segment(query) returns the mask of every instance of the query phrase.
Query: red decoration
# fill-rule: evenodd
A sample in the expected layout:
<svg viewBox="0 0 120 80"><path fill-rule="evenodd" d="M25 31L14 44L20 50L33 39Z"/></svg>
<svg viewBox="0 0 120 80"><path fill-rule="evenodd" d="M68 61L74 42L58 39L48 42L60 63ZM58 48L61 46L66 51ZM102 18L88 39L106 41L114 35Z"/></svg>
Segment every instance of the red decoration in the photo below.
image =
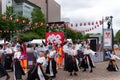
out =
<svg viewBox="0 0 120 80"><path fill-rule="evenodd" d="M71 27L73 27L73 24L71 24Z"/></svg>
<svg viewBox="0 0 120 80"><path fill-rule="evenodd" d="M32 25L32 22L29 22L29 25Z"/></svg>
<svg viewBox="0 0 120 80"><path fill-rule="evenodd" d="M19 22L19 19L17 17L16 22Z"/></svg>
<svg viewBox="0 0 120 80"><path fill-rule="evenodd" d="M84 26L86 26L86 23L84 23Z"/></svg>
<svg viewBox="0 0 120 80"><path fill-rule="evenodd" d="M2 19L5 20L6 20L6 16L3 16Z"/></svg>
<svg viewBox="0 0 120 80"><path fill-rule="evenodd" d="M38 26L38 23L36 21L35 26Z"/></svg>
<svg viewBox="0 0 120 80"><path fill-rule="evenodd" d="M98 24L98 22L95 23Z"/></svg>
<svg viewBox="0 0 120 80"><path fill-rule="evenodd" d="M88 22L88 25L90 25L90 22Z"/></svg>
<svg viewBox="0 0 120 80"><path fill-rule="evenodd" d="M48 25L50 24L46 24L46 27L50 26Z"/></svg>
<svg viewBox="0 0 120 80"><path fill-rule="evenodd" d="M45 24L42 22L41 21L40 26L43 26Z"/></svg>
<svg viewBox="0 0 120 80"><path fill-rule="evenodd" d="M95 28L97 27L95 26L94 26Z"/></svg>
<svg viewBox="0 0 120 80"><path fill-rule="evenodd" d="M68 24L65 24L66 27L68 27Z"/></svg>
<svg viewBox="0 0 120 80"><path fill-rule="evenodd" d="M94 25L94 22L92 22L92 25Z"/></svg>
<svg viewBox="0 0 120 80"><path fill-rule="evenodd" d="M76 24L76 28L78 25L79 24Z"/></svg>
<svg viewBox="0 0 120 80"><path fill-rule="evenodd" d="M26 20L22 20L22 23L26 23Z"/></svg>
<svg viewBox="0 0 120 80"><path fill-rule="evenodd" d="M9 20L12 21L13 19L14 18L10 17Z"/></svg>
<svg viewBox="0 0 120 80"><path fill-rule="evenodd" d="M80 23L80 26L82 26L82 23Z"/></svg>

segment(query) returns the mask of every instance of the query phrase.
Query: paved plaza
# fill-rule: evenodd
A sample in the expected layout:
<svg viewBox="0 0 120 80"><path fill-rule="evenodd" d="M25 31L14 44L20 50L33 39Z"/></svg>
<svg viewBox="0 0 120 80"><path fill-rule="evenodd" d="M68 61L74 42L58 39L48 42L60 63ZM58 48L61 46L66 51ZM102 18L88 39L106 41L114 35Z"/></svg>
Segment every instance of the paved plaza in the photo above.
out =
<svg viewBox="0 0 120 80"><path fill-rule="evenodd" d="M89 71L85 72L82 72L82 70L78 72L78 76L69 76L69 73L65 71L61 70L58 70L58 72L57 77L53 80L120 80L120 71L116 72L109 72L106 70L107 64L108 66L108 61L103 62L95 63L96 68L93 69L93 73L89 73ZM8 71L11 77L11 79L9 80L13 80L13 73ZM120 68L120 60L117 60L118 67ZM27 75L22 77L25 78L22 80L26 80ZM5 80L5 76L4 78L0 79L1 80ZM117 55L120 55L119 51L118 53L117 51Z"/></svg>

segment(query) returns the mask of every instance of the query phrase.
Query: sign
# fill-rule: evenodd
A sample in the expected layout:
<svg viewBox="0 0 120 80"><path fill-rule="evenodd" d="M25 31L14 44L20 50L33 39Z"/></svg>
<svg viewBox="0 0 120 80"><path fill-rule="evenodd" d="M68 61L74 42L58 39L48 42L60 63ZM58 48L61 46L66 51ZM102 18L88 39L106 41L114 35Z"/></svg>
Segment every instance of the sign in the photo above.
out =
<svg viewBox="0 0 120 80"><path fill-rule="evenodd" d="M104 29L103 41L104 49L109 48L107 49L112 49L112 29Z"/></svg>
<svg viewBox="0 0 120 80"><path fill-rule="evenodd" d="M49 32L47 33L46 34L46 44L50 43L55 44L59 44L64 42L64 33L62 32Z"/></svg>

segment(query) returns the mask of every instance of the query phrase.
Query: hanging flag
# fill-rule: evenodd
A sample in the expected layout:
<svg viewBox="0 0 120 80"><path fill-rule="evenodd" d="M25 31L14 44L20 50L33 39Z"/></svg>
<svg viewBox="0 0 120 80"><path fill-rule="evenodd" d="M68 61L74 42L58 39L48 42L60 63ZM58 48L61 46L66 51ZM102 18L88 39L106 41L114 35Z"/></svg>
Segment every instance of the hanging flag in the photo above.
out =
<svg viewBox="0 0 120 80"><path fill-rule="evenodd" d="M82 26L82 23L80 23L80 26Z"/></svg>
<svg viewBox="0 0 120 80"><path fill-rule="evenodd" d="M94 25L94 22L92 22L92 25Z"/></svg>
<svg viewBox="0 0 120 80"><path fill-rule="evenodd" d="M90 25L90 22L88 22L88 25Z"/></svg>
<svg viewBox="0 0 120 80"><path fill-rule="evenodd" d="M78 25L79 24L76 24L76 28Z"/></svg>
<svg viewBox="0 0 120 80"><path fill-rule="evenodd" d="M96 23L97 24L98 24L97 20Z"/></svg>
<svg viewBox="0 0 120 80"><path fill-rule="evenodd" d="M84 23L84 26L86 26L86 23Z"/></svg>
<svg viewBox="0 0 120 80"><path fill-rule="evenodd" d="M73 27L73 24L71 24L71 27Z"/></svg>

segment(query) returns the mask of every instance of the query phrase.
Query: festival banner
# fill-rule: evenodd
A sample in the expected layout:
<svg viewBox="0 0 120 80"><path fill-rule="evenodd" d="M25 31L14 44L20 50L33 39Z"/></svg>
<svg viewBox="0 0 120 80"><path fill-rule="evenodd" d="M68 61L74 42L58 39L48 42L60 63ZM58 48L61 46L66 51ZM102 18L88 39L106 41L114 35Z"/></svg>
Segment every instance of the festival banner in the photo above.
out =
<svg viewBox="0 0 120 80"><path fill-rule="evenodd" d="M46 35L46 44L50 43L48 42L55 44L59 43L58 44L65 42L64 41L64 33L62 32L47 32Z"/></svg>
<svg viewBox="0 0 120 80"><path fill-rule="evenodd" d="M104 29L103 42L104 49L112 49L112 29Z"/></svg>

